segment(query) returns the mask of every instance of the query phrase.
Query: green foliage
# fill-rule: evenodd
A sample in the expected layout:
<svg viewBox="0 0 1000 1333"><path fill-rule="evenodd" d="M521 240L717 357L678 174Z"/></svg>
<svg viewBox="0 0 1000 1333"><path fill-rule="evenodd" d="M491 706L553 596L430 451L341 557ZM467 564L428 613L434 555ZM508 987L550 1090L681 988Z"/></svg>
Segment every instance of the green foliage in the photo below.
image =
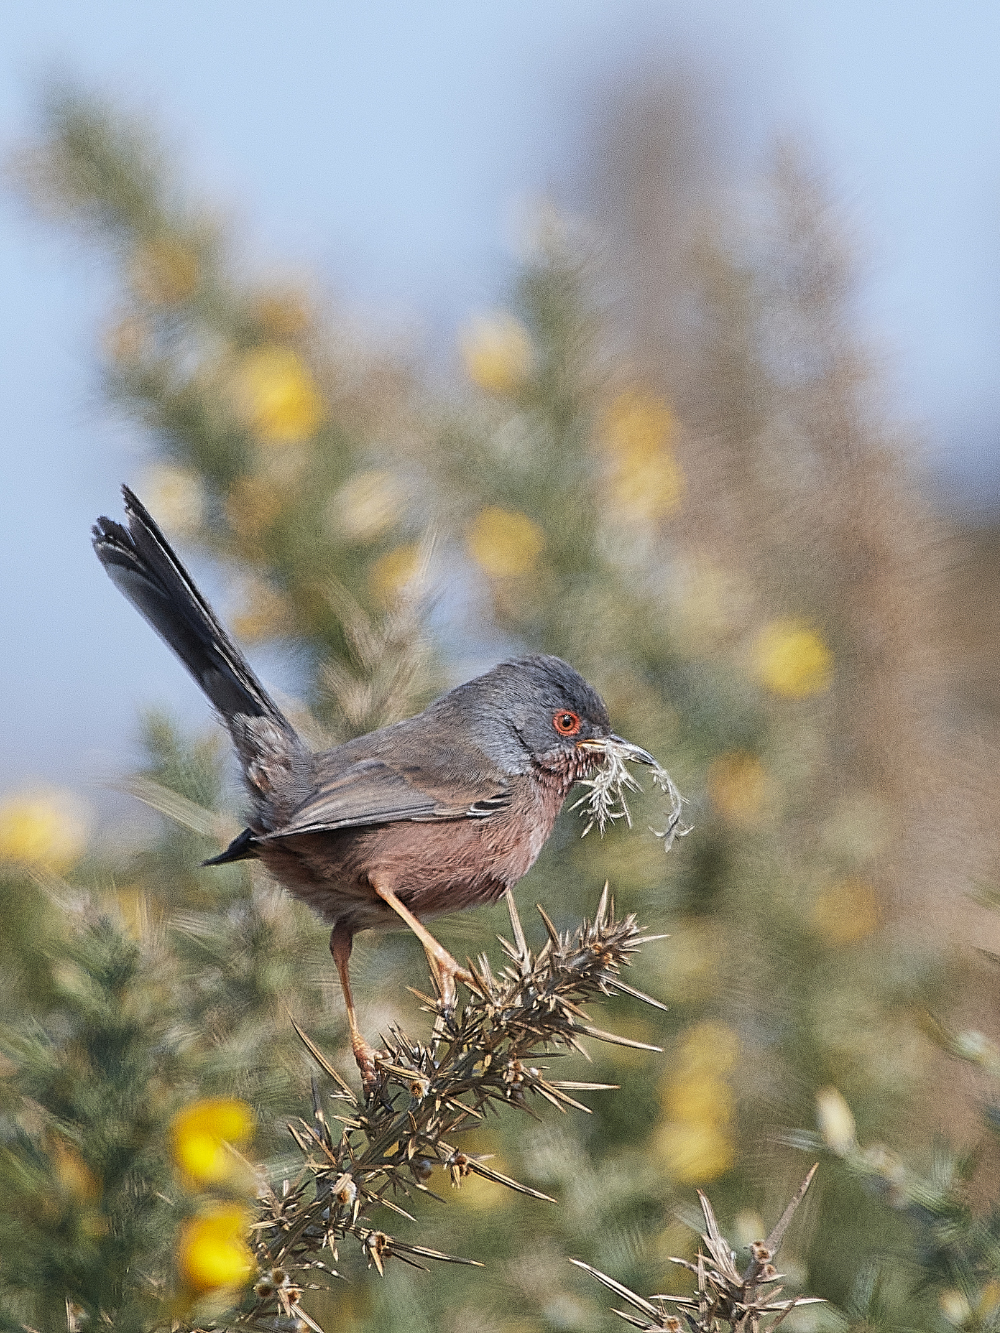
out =
<svg viewBox="0 0 1000 1333"><path fill-rule="evenodd" d="M146 1329L162 1315L162 1293L155 1277L169 1268L175 1217L163 1190L169 1189L170 1167L165 1148L165 1129L177 1097L178 1049L172 1035L168 985L154 962L113 918L86 909L53 965L52 999L46 1014L7 1036L5 1055L16 1066L18 1100L8 1111L0 1162L3 1214L5 1327L66 1327L68 1301L75 1317L98 1321L106 1310L121 1329Z"/></svg>
<svg viewBox="0 0 1000 1333"><path fill-rule="evenodd" d="M672 184L651 156L647 179L615 192L605 273L564 223L546 216L511 292L511 314L482 320L462 344L467 383L446 395L420 367L363 349L315 294L242 272L233 240L208 207L192 202L148 130L72 89L53 98L21 170L36 202L98 245L122 283L121 307L102 350L107 395L150 439L151 469L136 489L173 538L222 563L238 594L226 617L246 644L280 643L300 669L295 723L322 745L419 709L438 683L520 648L563 654L605 694L617 730L664 759L686 797L694 834L663 857L663 795L651 791L601 840L567 809L522 893L541 899L559 937L608 878L621 909L673 938L635 958L629 979L671 1007L624 1020L632 1046L594 1050L586 1082L621 1085L554 1123L507 1117L463 1133L466 1160L494 1153L493 1165L442 1206L394 1229L400 1243L489 1261L490 1269L375 1274L355 1255L335 1293L305 1291L302 1307L325 1328L538 1330L605 1327L603 1308L565 1261L572 1254L633 1291L662 1289L669 1255L692 1256L691 1191L708 1184L722 1217L751 1239L759 1216L778 1211L802 1175L802 1131L823 1088L847 1095L867 1138L894 1142L920 1124L933 1050L910 1017L943 962L899 920L899 893L928 891L935 862L925 855L927 804L914 776L933 773L932 728L915 684L926 615L908 571L926 528L851 330L849 267L820 188L785 152L764 189L765 239L720 198L705 200L670 246L641 222ZM197 1099L238 1097L254 1109L265 1206L288 1211L304 1197L315 1241L328 1175L371 1145L355 1124L341 1140L328 1096L311 1103L312 1064L292 1018L336 1069L351 1062L323 926L247 864L200 869L237 829L219 736L185 737L155 715L146 721L147 766L127 787L165 820L135 855L74 861L45 847L45 809L0 811L2 1009L7 1025L2 1158L5 1327L216 1325L239 1294L198 1283L182 1256L185 1221L241 1196L238 1184L191 1186L172 1167L166 1137L173 1112ZM992 1327L997 1224L970 1207L965 1169L943 1158L900 1209L892 1178L852 1143L832 1164L784 1251L791 1281L837 1303L823 1326ZM424 983L417 942L391 936L354 954L362 1024L373 1035L415 1022L405 986ZM478 953L505 916L498 907L441 922L441 941L459 957ZM272 1315L296 1325L294 1280L277 1262L297 1238L274 1231L263 1296ZM287 1122L311 1125L312 1184L282 1187L302 1166ZM395 1034L399 1068L431 1059L434 1039ZM641 275L623 322L596 293ZM513 1177L560 1204L502 1192L495 1177ZM626 130L637 143L659 113L647 102ZM384 1087L382 1111L401 1114L399 1076ZM788 1329L819 1328L793 1309Z"/></svg>

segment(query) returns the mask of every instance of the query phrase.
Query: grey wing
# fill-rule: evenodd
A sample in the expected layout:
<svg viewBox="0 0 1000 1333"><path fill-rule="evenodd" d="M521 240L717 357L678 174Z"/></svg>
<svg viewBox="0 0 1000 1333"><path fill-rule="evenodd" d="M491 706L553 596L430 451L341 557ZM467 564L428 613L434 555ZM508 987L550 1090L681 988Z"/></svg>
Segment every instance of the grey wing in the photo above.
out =
<svg viewBox="0 0 1000 1333"><path fill-rule="evenodd" d="M370 758L358 761L341 771L319 780L313 792L281 828L254 840L260 842L297 835L329 832L344 828L404 821L424 822L486 817L509 804L510 796L506 788L496 783L478 783L444 793L425 789L408 779L403 772L379 759Z"/></svg>

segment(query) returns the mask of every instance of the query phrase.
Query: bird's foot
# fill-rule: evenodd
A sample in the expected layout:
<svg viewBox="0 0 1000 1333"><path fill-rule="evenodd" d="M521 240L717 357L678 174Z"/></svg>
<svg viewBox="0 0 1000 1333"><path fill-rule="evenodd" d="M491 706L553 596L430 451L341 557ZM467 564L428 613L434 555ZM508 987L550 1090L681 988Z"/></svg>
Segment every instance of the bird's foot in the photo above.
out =
<svg viewBox="0 0 1000 1333"><path fill-rule="evenodd" d="M380 1053L358 1033L354 1032L351 1037L352 1050L361 1075L363 1087L366 1093L371 1091L377 1081L377 1067L380 1060Z"/></svg>
<svg viewBox="0 0 1000 1333"><path fill-rule="evenodd" d="M450 1014L454 1012L457 1002L457 989L456 982L460 982L478 994L482 990L474 974L467 968L463 967L449 954L442 948L440 954L432 955L430 960L439 995L439 1007L444 1014Z"/></svg>

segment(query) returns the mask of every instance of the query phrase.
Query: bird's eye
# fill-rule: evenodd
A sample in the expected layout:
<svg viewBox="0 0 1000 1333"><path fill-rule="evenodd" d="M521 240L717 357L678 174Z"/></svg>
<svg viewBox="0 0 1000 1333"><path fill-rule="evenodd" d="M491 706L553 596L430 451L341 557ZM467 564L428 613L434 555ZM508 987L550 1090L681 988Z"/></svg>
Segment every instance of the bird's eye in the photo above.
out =
<svg viewBox="0 0 1000 1333"><path fill-rule="evenodd" d="M563 736L572 736L580 732L581 722L577 714L568 710L557 712L553 718L553 724L557 732Z"/></svg>

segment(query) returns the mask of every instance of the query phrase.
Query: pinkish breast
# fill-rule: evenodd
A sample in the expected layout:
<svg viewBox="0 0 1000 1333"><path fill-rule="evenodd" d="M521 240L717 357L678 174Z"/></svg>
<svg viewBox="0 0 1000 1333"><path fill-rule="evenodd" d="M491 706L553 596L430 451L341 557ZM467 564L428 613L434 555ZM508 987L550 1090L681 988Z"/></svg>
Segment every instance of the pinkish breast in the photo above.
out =
<svg viewBox="0 0 1000 1333"><path fill-rule="evenodd" d="M276 879L330 922L346 921L353 930L399 928L399 918L373 893L372 882L391 888L420 919L496 901L526 873L538 856L553 827L568 786L563 775L544 773L521 786L510 806L485 818L422 823L401 821L378 826L296 836L262 844L259 855Z"/></svg>

